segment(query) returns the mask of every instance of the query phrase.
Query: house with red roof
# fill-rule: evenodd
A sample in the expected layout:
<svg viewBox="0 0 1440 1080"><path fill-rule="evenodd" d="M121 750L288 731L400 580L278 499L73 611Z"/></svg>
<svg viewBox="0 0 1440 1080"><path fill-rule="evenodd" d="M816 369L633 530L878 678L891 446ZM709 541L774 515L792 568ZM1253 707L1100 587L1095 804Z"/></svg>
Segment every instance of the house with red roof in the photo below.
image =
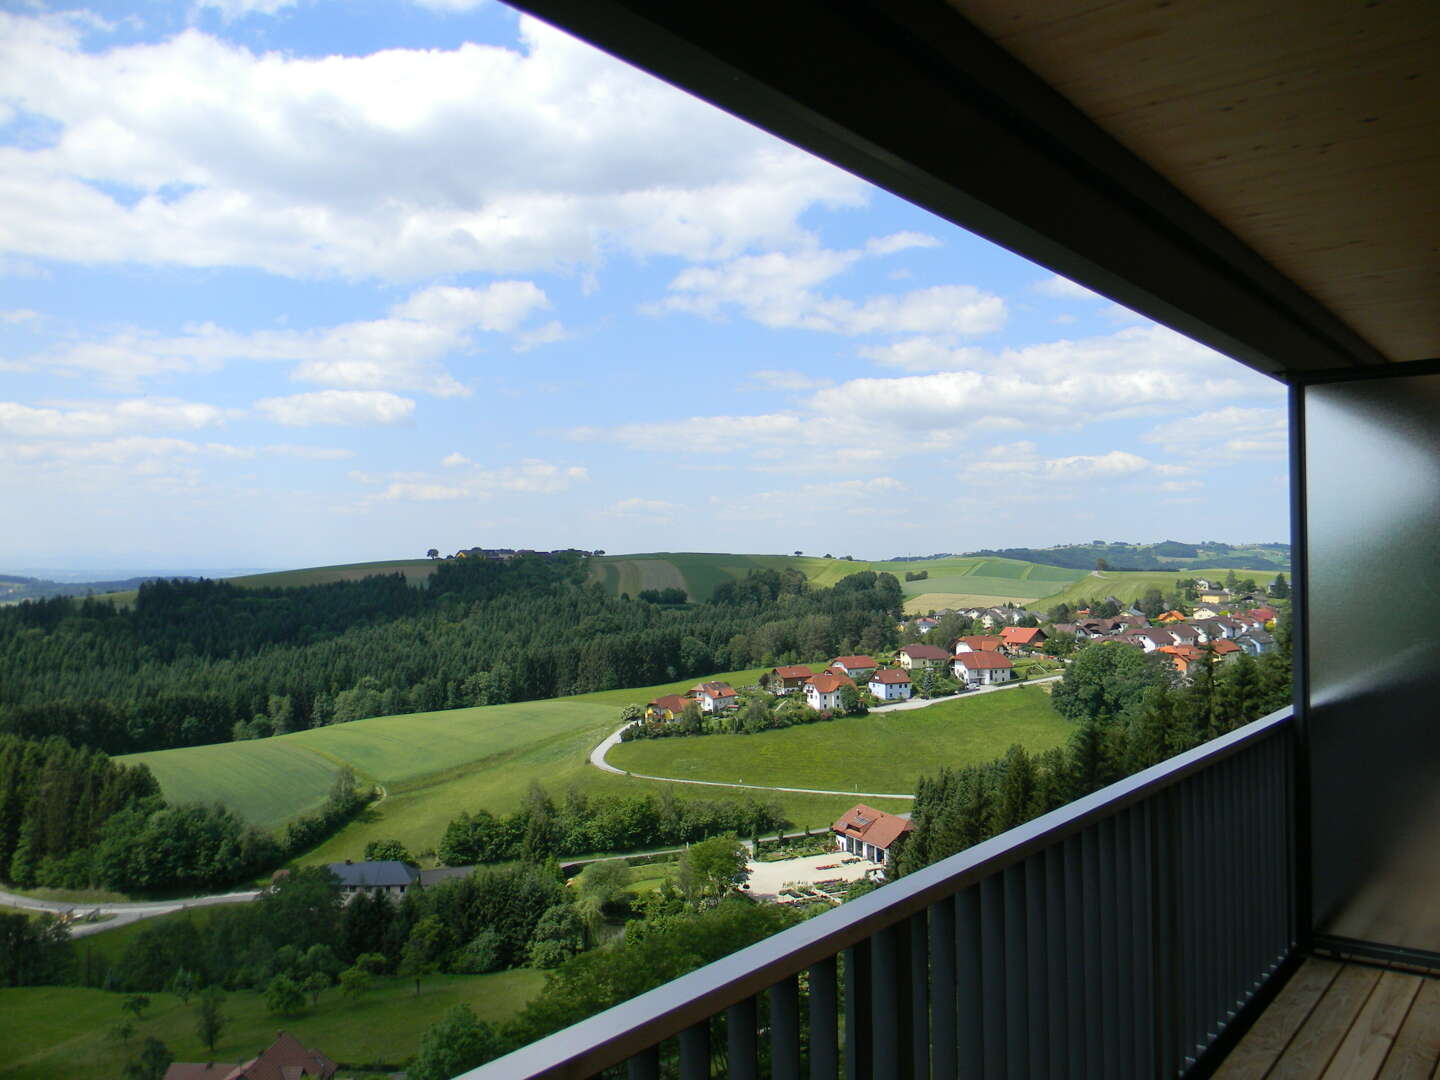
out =
<svg viewBox="0 0 1440 1080"><path fill-rule="evenodd" d="M773 668L770 673L771 677L768 689L773 693L782 695L801 690L805 682L815 674L808 665L784 665Z"/></svg>
<svg viewBox="0 0 1440 1080"><path fill-rule="evenodd" d="M937 646L921 644L910 644L901 647L898 652L898 664L908 672L927 667L942 667L948 663L952 654L948 651Z"/></svg>
<svg viewBox="0 0 1440 1080"><path fill-rule="evenodd" d="M1002 649L1013 654L1018 651L1028 651L1037 649L1046 641L1046 636L1042 630L1037 627L1008 626L1001 629Z"/></svg>
<svg viewBox="0 0 1440 1080"><path fill-rule="evenodd" d="M1155 652L1169 656L1180 676L1188 676L1193 666L1203 661L1204 653L1201 649L1193 645L1165 645L1158 648Z"/></svg>
<svg viewBox="0 0 1440 1080"><path fill-rule="evenodd" d="M952 665L955 678L969 688L1008 682L1013 677L1013 666L1009 658L996 651L972 651L956 653Z"/></svg>
<svg viewBox="0 0 1440 1080"><path fill-rule="evenodd" d="M668 721L673 720L683 712L693 699L684 695L670 694L658 697L647 702L644 716L648 720L659 720Z"/></svg>
<svg viewBox="0 0 1440 1080"><path fill-rule="evenodd" d="M998 635L972 635L958 638L953 647L955 653L966 652L999 652L1003 644L1003 639Z"/></svg>
<svg viewBox="0 0 1440 1080"><path fill-rule="evenodd" d="M720 711L738 708L739 703L736 691L727 683L717 682L704 682L698 685L689 692L689 696L698 703L703 712L712 714Z"/></svg>
<svg viewBox="0 0 1440 1080"><path fill-rule="evenodd" d="M887 866L900 845L914 828L908 819L874 809L864 804L858 804L840 817L831 827L836 836L838 849Z"/></svg>
<svg viewBox="0 0 1440 1080"><path fill-rule="evenodd" d="M164 1080L331 1080L338 1068L337 1064L318 1051L309 1050L293 1036L283 1030L278 1032L275 1041L255 1058L240 1064L202 1063L171 1063L164 1075Z"/></svg>
<svg viewBox="0 0 1440 1080"><path fill-rule="evenodd" d="M1222 638L1211 641L1210 646L1217 661L1226 662L1240 655L1244 652L1241 646L1234 641L1226 638Z"/></svg>
<svg viewBox="0 0 1440 1080"><path fill-rule="evenodd" d="M842 687L848 685L855 688L855 682L846 675L832 672L823 672L806 681L803 688L807 703L816 710L834 710L840 708L840 692Z"/></svg>
<svg viewBox="0 0 1440 1080"><path fill-rule="evenodd" d="M1176 609L1172 609L1156 616L1154 622L1165 623L1179 622L1184 620L1188 617L1182 612Z"/></svg>
<svg viewBox="0 0 1440 1080"><path fill-rule="evenodd" d="M853 679L867 676L879 668L879 663L873 658L867 655L852 655L838 657L830 662L830 670L840 669L844 674Z"/></svg>
<svg viewBox="0 0 1440 1080"><path fill-rule="evenodd" d="M912 693L912 683L909 675L904 669L880 669L871 676L867 686L871 693L881 701L908 700Z"/></svg>

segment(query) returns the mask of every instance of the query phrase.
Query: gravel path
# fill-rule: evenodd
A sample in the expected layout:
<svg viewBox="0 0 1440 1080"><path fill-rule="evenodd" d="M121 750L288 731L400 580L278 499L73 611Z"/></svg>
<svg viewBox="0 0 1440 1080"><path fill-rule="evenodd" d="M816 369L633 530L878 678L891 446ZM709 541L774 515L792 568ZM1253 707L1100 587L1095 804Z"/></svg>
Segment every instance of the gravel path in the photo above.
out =
<svg viewBox="0 0 1440 1080"><path fill-rule="evenodd" d="M258 890L247 891L172 900L113 903L83 903L44 900L0 891L0 904L23 909L56 913L74 912L77 916L97 911L101 914L114 916L101 922L77 922L70 925L71 938L79 938L149 918L191 908L252 901L260 895Z"/></svg>
<svg viewBox="0 0 1440 1080"><path fill-rule="evenodd" d="M608 752L621 741L626 723L591 750L589 758L591 765L609 773L662 782L753 790L895 799L913 799L915 795L904 793L886 793L755 785L668 777L628 772L610 765L606 759ZM871 712L905 711L922 708L963 697L970 697L1058 680L1064 676L1058 674L1038 679L989 686L942 698L930 699L913 699L872 708Z"/></svg>

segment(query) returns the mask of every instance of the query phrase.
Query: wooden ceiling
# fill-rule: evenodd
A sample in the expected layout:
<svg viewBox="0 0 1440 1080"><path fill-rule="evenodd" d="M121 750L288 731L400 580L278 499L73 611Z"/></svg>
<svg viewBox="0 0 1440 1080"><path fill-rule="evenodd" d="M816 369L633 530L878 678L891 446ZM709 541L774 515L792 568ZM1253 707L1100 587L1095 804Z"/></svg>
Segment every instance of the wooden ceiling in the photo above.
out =
<svg viewBox="0 0 1440 1080"><path fill-rule="evenodd" d="M1440 0L784 0L677 3L672 0L509 0L635 64L960 225L1265 372L1290 381L1440 356L1440 33Z"/></svg>
<svg viewBox="0 0 1440 1080"><path fill-rule="evenodd" d="M1440 357L1440 34L1440 4L1433 0L1117 0L948 0L954 9L1394 362Z"/></svg>

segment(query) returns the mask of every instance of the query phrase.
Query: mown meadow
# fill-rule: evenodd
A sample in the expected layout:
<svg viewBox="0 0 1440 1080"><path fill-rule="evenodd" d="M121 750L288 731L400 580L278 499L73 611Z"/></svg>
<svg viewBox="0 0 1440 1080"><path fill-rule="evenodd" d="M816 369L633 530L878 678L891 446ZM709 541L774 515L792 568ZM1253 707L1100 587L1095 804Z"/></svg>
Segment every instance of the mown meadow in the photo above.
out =
<svg viewBox="0 0 1440 1080"><path fill-rule="evenodd" d="M604 773L589 764L590 750L618 727L623 706L692 687L695 679L645 688L613 690L551 700L373 718L265 739L126 755L124 763L144 762L155 773L167 800L220 801L254 823L273 828L323 802L337 768L348 763L363 780L382 785L387 797L300 860L315 863L361 858L368 841L398 839L414 854L434 848L447 823L463 811L512 812L534 781L558 798L571 785L590 794L630 794L658 791L658 783ZM778 802L789 819L801 826L833 819L849 805L841 797L754 792L757 797ZM684 798L741 798L746 793L677 784L675 793ZM715 676L738 686L756 682L760 668Z"/></svg>
<svg viewBox="0 0 1440 1080"><path fill-rule="evenodd" d="M229 992L222 1010L229 1019L212 1054L195 1033L194 998L188 1006L173 994L154 992L128 1043L111 1037L112 1028L128 1017L120 1007L128 995L91 988L55 986L0 989L0 1078L11 1080L115 1080L147 1036L159 1038L181 1062L241 1062L271 1043L279 1027L291 1032L305 1044L355 1065L380 1064L399 1065L415 1053L421 1033L450 1007L463 1001L482 1019L493 1022L513 1017L540 990L545 974L523 968L486 975L430 975L422 979L418 996L412 978L377 977L371 990L354 1002L343 998L337 987L328 990L299 1016L279 1018L270 1013L259 991Z"/></svg>
<svg viewBox="0 0 1440 1080"><path fill-rule="evenodd" d="M864 717L851 717L753 734L715 735L639 740L620 744L607 755L610 764L637 773L691 779L891 793L914 793L917 778L942 766L958 767L992 761L1017 742L1033 753L1063 745L1073 726L1055 711L1045 687L1033 686L941 701L923 708L903 711L876 710ZM798 823L820 825L825 821Z"/></svg>

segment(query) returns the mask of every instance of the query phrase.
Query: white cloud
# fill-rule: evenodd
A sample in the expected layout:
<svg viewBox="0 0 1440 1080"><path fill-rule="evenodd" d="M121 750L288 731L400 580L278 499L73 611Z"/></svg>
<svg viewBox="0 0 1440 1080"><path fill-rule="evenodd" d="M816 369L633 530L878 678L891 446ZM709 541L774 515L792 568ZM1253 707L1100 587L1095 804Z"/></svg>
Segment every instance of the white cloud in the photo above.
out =
<svg viewBox="0 0 1440 1080"><path fill-rule="evenodd" d="M90 438L132 431L191 430L220 425L225 422L226 412L216 406L167 398L138 398L126 400L90 402L34 407L14 402L0 402L0 435L22 438Z"/></svg>
<svg viewBox="0 0 1440 1080"><path fill-rule="evenodd" d="M471 460L458 452L452 452L443 459L441 463L444 467L453 468L471 464Z"/></svg>
<svg viewBox="0 0 1440 1080"><path fill-rule="evenodd" d="M952 450L990 431L1079 430L1091 424L1172 415L1193 409L1195 402L1263 398L1282 392L1278 385L1164 328L1148 324L1094 339L1055 342L1000 351L950 348L925 337L861 351L885 362L932 371L895 377L863 377L816 390L791 410L756 415L716 416L571 430L571 439L615 442L633 449L713 455L748 455L766 469L809 469L862 464L887 457Z"/></svg>
<svg viewBox="0 0 1440 1080"><path fill-rule="evenodd" d="M720 260L757 247L795 246L805 238L800 216L813 206L857 206L865 200L865 184L528 17L520 20L520 49L468 43L451 50L390 49L368 56L307 57L255 52L192 27L167 40L87 52L79 28L54 19L0 12L0 102L56 125L51 145L0 147L0 232L11 257L196 266L251 266L286 275L378 276L393 279L476 271L501 273L599 264L609 251ZM226 11L278 10L281 0L218 0Z"/></svg>
<svg viewBox="0 0 1440 1080"><path fill-rule="evenodd" d="M415 401L382 391L325 390L282 397L262 399L254 403L256 411L267 419L282 425L304 427L323 425L350 426L374 426L406 422L414 415Z"/></svg>
<svg viewBox="0 0 1440 1080"><path fill-rule="evenodd" d="M772 329L802 329L851 335L882 333L931 333L969 335L989 333L1005 325L1006 311L1004 300L970 285L941 285L901 294L872 296L860 301L819 294L815 287L847 270L863 255L859 251L811 250L793 254L778 252L740 257L714 267L692 267L679 274L669 285L670 296L643 309L652 314L673 310L717 319L736 309L746 318Z"/></svg>
<svg viewBox="0 0 1440 1080"><path fill-rule="evenodd" d="M617 501L597 513L599 517L625 519L660 525L672 524L685 508L679 504L663 500L634 497Z"/></svg>
<svg viewBox="0 0 1440 1080"><path fill-rule="evenodd" d="M1060 275L1056 275L1032 284L1032 290L1053 299L1071 300L1104 301L1105 297Z"/></svg>
<svg viewBox="0 0 1440 1080"><path fill-rule="evenodd" d="M13 309L0 312L0 321L9 324L18 324L36 320L41 317L38 312L30 309Z"/></svg>
<svg viewBox="0 0 1440 1080"><path fill-rule="evenodd" d="M931 248L940 246L940 240L927 234L910 231L905 231L882 237L873 238L867 242L866 249L870 255L884 256L915 248Z"/></svg>
<svg viewBox="0 0 1440 1080"><path fill-rule="evenodd" d="M424 289L391 308L388 317L305 331L261 331L241 333L206 324L191 327L183 335L164 337L129 329L101 341L72 344L7 365L17 370L54 369L63 374L95 373L111 385L129 388L146 378L164 374L218 371L227 361L296 362L291 379L339 389L416 391L443 397L468 395L471 391L451 376L439 363L446 356L473 346L472 331L513 332L532 313L550 306L546 294L530 281L500 281L483 288L435 287ZM548 339L543 327L535 343Z"/></svg>
<svg viewBox="0 0 1440 1080"><path fill-rule="evenodd" d="M466 465L466 472L451 474L442 480L418 473L369 474L355 471L351 476L359 484L381 488L366 497L366 502L411 501L431 502L486 499L502 494L558 494L588 480L588 469L581 466L564 466L536 459L527 459L516 465L491 468L460 462L453 463L455 467Z"/></svg>
<svg viewBox="0 0 1440 1080"><path fill-rule="evenodd" d="M1282 458L1288 453L1288 421L1284 410L1277 408L1253 408L1230 406L1157 426L1143 436L1144 440L1180 456L1219 463L1245 460Z"/></svg>
<svg viewBox="0 0 1440 1080"><path fill-rule="evenodd" d="M961 476L970 477L977 473L987 473L1015 481L1083 484L1138 475L1153 471L1156 467L1154 462L1127 451L1112 450L1102 454L1072 455L1045 459L1034 454L1033 444L1019 444L1021 448L1014 456L990 453L985 461L974 463Z"/></svg>
<svg viewBox="0 0 1440 1080"><path fill-rule="evenodd" d="M553 320L532 330L521 331L516 336L514 349L521 352L545 345L567 340L571 335L560 322Z"/></svg>

